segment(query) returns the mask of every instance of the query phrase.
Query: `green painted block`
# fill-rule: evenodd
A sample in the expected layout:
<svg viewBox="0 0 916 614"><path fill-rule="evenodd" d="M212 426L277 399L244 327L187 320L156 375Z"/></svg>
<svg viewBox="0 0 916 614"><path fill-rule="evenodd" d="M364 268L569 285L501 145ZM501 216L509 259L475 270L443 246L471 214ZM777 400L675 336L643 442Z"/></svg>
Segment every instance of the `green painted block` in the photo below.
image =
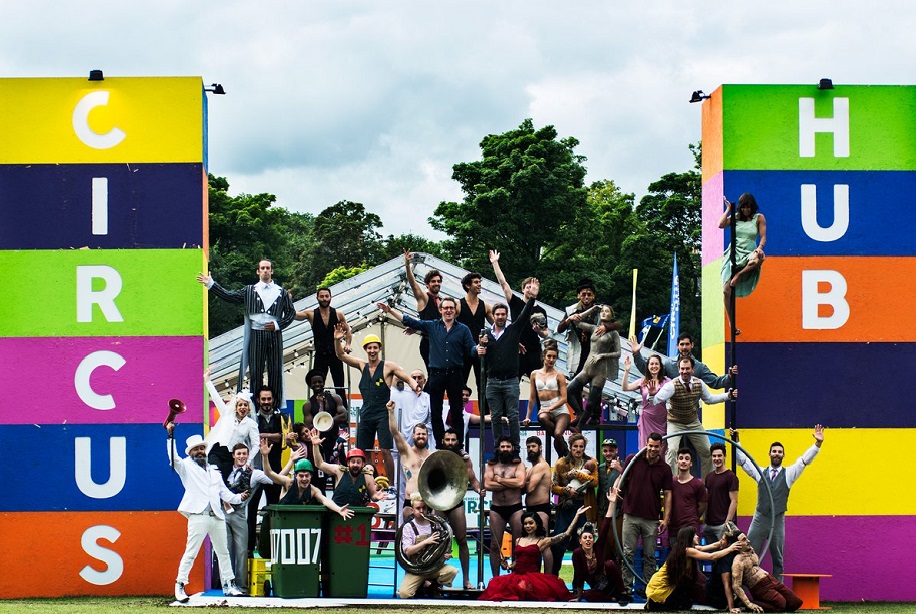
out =
<svg viewBox="0 0 916 614"><path fill-rule="evenodd" d="M0 251L0 286L6 288L9 296L3 304L0 335L8 337L93 336L201 336L205 330L205 288L194 279L199 272L206 269L203 251L199 249L164 250L42 250Z"/></svg>
<svg viewBox="0 0 916 614"><path fill-rule="evenodd" d="M722 85L722 101L723 165L726 170L916 170L916 86L849 86L838 84L831 90L818 90L814 83L807 85ZM800 156L800 98L813 98L815 118L834 118L834 98L848 98L848 157L836 157L834 151L834 134L817 132L814 136L814 157Z"/></svg>
<svg viewBox="0 0 916 614"><path fill-rule="evenodd" d="M721 268L724 259L720 258L702 267L702 336L704 347L708 347L725 342L725 316L721 276Z"/></svg>

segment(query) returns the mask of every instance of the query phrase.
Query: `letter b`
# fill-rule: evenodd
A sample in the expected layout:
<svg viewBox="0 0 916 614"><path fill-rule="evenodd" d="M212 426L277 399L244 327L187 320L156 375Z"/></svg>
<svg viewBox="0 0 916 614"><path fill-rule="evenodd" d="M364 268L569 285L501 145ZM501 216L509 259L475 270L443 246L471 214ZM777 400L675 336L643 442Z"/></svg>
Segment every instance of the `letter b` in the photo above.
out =
<svg viewBox="0 0 916 614"><path fill-rule="evenodd" d="M844 277L839 272L831 270L810 270L802 272L802 328L812 330L839 329L848 321L850 315L850 307L845 297L847 290L847 283ZM822 304L828 306L833 310L830 315L823 316L819 314L819 308ZM829 289L821 293L819 286L821 282L829 285Z"/></svg>

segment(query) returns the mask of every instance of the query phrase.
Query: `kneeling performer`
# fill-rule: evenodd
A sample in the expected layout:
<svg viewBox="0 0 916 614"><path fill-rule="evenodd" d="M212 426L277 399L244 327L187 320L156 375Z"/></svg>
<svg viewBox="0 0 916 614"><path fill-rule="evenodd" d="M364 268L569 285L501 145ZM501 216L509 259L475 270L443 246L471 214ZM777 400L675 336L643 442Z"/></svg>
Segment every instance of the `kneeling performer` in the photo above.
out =
<svg viewBox="0 0 916 614"><path fill-rule="evenodd" d="M446 562L450 557L452 535L448 524L441 518L430 515L429 509L419 493L415 492L410 495L410 502L414 512L413 519L403 524L398 549L398 560L407 572L398 590L399 598L406 599L413 598L422 587L428 597L444 585L450 586L459 571Z"/></svg>

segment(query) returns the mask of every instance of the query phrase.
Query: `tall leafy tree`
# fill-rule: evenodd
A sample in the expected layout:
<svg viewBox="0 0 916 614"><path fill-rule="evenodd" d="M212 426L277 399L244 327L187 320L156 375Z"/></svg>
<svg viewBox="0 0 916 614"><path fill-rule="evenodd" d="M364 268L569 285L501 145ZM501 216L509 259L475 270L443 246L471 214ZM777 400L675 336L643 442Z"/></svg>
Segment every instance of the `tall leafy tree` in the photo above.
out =
<svg viewBox="0 0 916 614"><path fill-rule="evenodd" d="M510 283L514 285L525 276L541 274L543 260L576 236L576 221L586 207L586 198L584 157L574 154L578 142L573 136L560 139L553 125L536 129L531 119L525 119L518 128L502 134L486 136L481 142L482 160L453 165L453 178L460 183L465 196L462 202L441 202L429 220L431 225L451 237L442 245L452 260L469 269L483 271L489 270L488 249L494 248L502 252L500 264ZM549 301L554 298L549 288L542 288L543 299Z"/></svg>
<svg viewBox="0 0 916 614"><path fill-rule="evenodd" d="M307 259L311 268L306 282L311 286L311 292L333 270L339 267L352 268L378 264L381 260L383 243L377 229L383 226L379 216L366 210L364 204L343 200L320 212L315 218Z"/></svg>
<svg viewBox="0 0 916 614"><path fill-rule="evenodd" d="M302 296L303 288L296 278L297 265L302 249L300 236L309 234L313 219L309 214L292 213L276 205L276 196L265 193L253 195L249 194L229 195L229 184L226 178L209 175L210 269L214 277L224 286L232 288L257 281L257 263L264 258L273 262L276 279L293 292L294 296ZM214 336L243 323L243 314L237 305L230 305L211 296L209 300L209 335Z"/></svg>

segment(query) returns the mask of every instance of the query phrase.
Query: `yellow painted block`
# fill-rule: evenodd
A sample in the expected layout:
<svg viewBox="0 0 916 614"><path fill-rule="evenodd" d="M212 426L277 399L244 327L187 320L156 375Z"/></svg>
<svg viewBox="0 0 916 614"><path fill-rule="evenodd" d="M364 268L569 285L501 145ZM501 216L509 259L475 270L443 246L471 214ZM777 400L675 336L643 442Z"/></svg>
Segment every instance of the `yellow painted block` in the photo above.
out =
<svg viewBox="0 0 916 614"><path fill-rule="evenodd" d="M103 81L89 81L85 78L50 78L0 79L0 164L85 163L110 163L125 162L150 163L205 162L203 85L200 77L155 77L133 78L106 77Z"/></svg>
<svg viewBox="0 0 916 614"><path fill-rule="evenodd" d="M828 429L821 451L792 487L787 512L791 516L831 516L916 515L916 499L910 491L906 476L910 471L911 450L916 446L916 429ZM785 466L794 463L813 442L812 429L749 429L740 431L741 444L761 465L769 464L769 445L775 441L781 442L786 450ZM737 471L740 481L738 515L751 516L756 505L757 486L739 466Z"/></svg>

